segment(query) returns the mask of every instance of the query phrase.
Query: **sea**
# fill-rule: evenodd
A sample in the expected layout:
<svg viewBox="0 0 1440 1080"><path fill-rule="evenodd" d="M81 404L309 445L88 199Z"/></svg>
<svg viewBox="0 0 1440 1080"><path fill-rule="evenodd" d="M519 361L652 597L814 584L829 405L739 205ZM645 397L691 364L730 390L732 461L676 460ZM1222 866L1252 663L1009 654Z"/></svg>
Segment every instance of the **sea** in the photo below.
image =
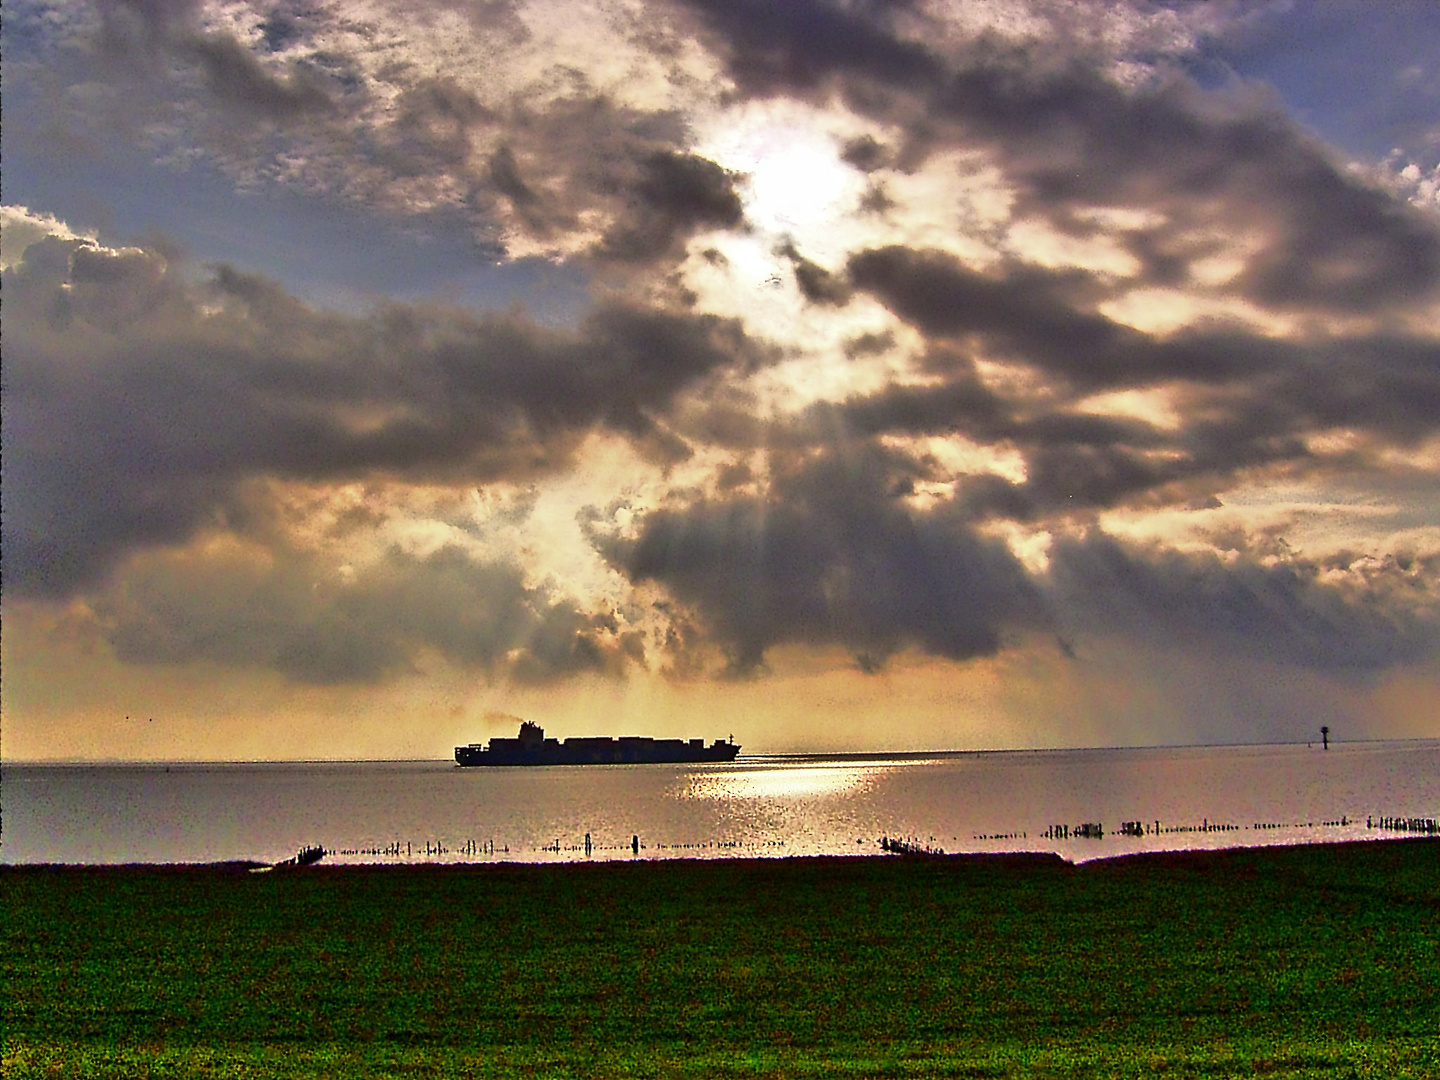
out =
<svg viewBox="0 0 1440 1080"><path fill-rule="evenodd" d="M1440 740L1283 745L740 757L733 764L461 768L448 761L289 762L0 765L0 862L9 864L276 863L314 845L325 848L325 863L415 864L880 855L888 851L976 852L1054 852L1074 862L1147 851L1393 839L1432 828L1440 813Z"/></svg>

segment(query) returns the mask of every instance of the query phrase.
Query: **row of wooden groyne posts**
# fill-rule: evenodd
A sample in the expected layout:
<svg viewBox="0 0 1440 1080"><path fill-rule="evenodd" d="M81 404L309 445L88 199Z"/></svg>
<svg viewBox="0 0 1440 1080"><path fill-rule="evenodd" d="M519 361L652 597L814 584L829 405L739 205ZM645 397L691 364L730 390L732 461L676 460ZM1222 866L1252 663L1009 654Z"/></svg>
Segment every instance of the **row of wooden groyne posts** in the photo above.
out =
<svg viewBox="0 0 1440 1080"><path fill-rule="evenodd" d="M917 839L882 836L880 843L882 851L893 854L910 855L942 855L947 854L943 848L927 843L923 844Z"/></svg>
<svg viewBox="0 0 1440 1080"><path fill-rule="evenodd" d="M1210 822L1207 817L1199 824L1166 825L1159 821L1124 821L1117 831L1121 835L1133 837L1188 833L1209 833L1239 831L1246 827L1232 823ZM1440 835L1440 822L1432 818L1387 816L1377 817L1371 815L1366 818L1366 828L1432 835ZM1106 831L1101 823L1084 823L1073 826L1059 824L1050 826L1040 835L1047 840L1102 839ZM1300 828L1337 828L1358 825L1358 821L1343 815L1335 820L1281 823L1259 822L1251 824L1249 828L1258 831ZM1024 833L976 834L975 839L988 840L1024 838Z"/></svg>
<svg viewBox="0 0 1440 1080"><path fill-rule="evenodd" d="M266 868L278 869L308 866L328 855L402 858L451 856L491 857L510 853L509 845L497 846L493 840L480 842L469 840L454 849L437 840L420 843L394 841L386 844L327 849L319 845L302 848L296 855ZM652 846L657 850L738 849L742 847L785 847L785 841L768 841L747 845L738 840L688 844L642 844L637 833L628 844L598 845L587 832L582 844L562 846L558 839L538 850L554 853L608 851L630 850L634 854ZM1160 821L1122 821L1117 834L1132 837L1186 833L1215 833L1241 830L1242 826L1229 823L1209 822L1208 818L1198 825L1165 825ZM1368 815L1366 828L1426 835L1440 835L1440 821L1434 818ZM911 855L942 855L947 852L935 843L936 838L894 837L882 835L879 844L883 853ZM1047 840L1103 839L1106 833L1102 823L1087 822L1076 825L1053 824L1038 835ZM1256 830L1350 826L1359 824L1343 814L1338 820L1300 823L1253 823L1250 828ZM1012 840L1029 838L1025 831L974 835L975 840Z"/></svg>
<svg viewBox="0 0 1440 1080"><path fill-rule="evenodd" d="M1184 833L1205 833L1237 831L1241 826L1227 823L1212 823L1204 818L1200 825L1164 825L1158 820L1147 822L1138 820L1122 822L1117 831L1119 835L1135 837ZM1103 839L1106 832L1102 823L1087 822L1072 826L1061 824L1051 825L1040 835L1047 840Z"/></svg>
<svg viewBox="0 0 1440 1080"><path fill-rule="evenodd" d="M1435 835L1440 834L1440 821L1432 818L1386 817L1379 818L1371 825L1371 819L1367 817L1367 825L1373 828L1429 835Z"/></svg>
<svg viewBox="0 0 1440 1080"><path fill-rule="evenodd" d="M450 856L494 857L498 854L508 855L512 851L508 845L497 845L493 840L478 842L471 839L454 848L439 840L418 842L396 841L380 844L345 846L328 849L318 845L303 848L294 856L261 868L265 870L307 866L327 856L356 857L383 857L397 859ZM647 849L674 851L704 850L775 849L787 847L787 842L782 840L767 840L748 843L740 840L721 840L693 843L663 844L644 844L637 833L624 844L599 844L594 841L590 833L586 833L583 843L564 845L557 839L534 850L555 854L583 852L587 857L596 852L629 851L636 855Z"/></svg>
<svg viewBox="0 0 1440 1080"><path fill-rule="evenodd" d="M457 848L453 848L438 840L428 840L418 843L395 841L381 845L334 848L328 853L343 856L383 856L395 858L408 858L418 855L431 857L446 855L492 856L498 853L508 854L510 850L508 845L497 847L493 840L477 842L472 839L465 842Z"/></svg>
<svg viewBox="0 0 1440 1080"><path fill-rule="evenodd" d="M1187 832L1217 832L1239 830L1239 825L1211 823L1206 818L1200 826L1162 826L1158 820L1151 825L1140 821L1127 821L1122 823L1118 831L1120 835L1136 837ZM1039 836L1050 841L1077 839L1103 839L1105 831L1102 823L1087 822L1076 825L1055 824L1048 827ZM899 854L944 854L944 849L912 838L894 838L886 836L879 841L882 851ZM975 834L973 839L990 841L1028 839L1028 833L1021 831L993 834Z"/></svg>

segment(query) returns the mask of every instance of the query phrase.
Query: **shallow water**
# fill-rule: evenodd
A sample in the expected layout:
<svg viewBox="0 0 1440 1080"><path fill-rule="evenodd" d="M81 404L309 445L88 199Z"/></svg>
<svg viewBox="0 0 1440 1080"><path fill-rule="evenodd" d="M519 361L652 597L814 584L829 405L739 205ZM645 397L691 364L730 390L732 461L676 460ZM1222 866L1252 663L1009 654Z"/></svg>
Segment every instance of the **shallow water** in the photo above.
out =
<svg viewBox="0 0 1440 1080"><path fill-rule="evenodd" d="M1327 751L1304 745L741 758L732 764L461 769L450 762L398 762L93 765L5 765L0 768L0 863L76 863L276 861L314 843L328 849L327 862L524 861L877 853L885 836L945 852L1054 851L1074 861L1139 851L1384 838L1403 834L1367 825L1367 817L1440 818L1440 740L1339 744ZM1085 822L1104 829L1099 840L1073 836ZM1126 821L1143 823L1141 836L1120 835Z"/></svg>

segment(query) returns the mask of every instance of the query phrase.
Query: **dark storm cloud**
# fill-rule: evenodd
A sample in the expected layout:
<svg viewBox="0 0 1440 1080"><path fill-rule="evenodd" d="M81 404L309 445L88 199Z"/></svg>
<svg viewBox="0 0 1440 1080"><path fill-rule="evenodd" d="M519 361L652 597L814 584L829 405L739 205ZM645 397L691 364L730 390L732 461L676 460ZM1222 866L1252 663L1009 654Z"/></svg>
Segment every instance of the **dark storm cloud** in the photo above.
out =
<svg viewBox="0 0 1440 1080"><path fill-rule="evenodd" d="M853 457L830 452L772 481L765 495L703 500L681 509L661 509L646 515L636 539L599 541L607 556L635 582L655 580L696 613L728 655L732 674L747 674L763 666L766 649L782 643L835 644L849 650L870 670L896 651L909 646L956 660L997 653L1009 631L1034 623L1039 614L1036 592L1003 542L979 536L954 515L910 513L895 497L908 478L880 454L861 448Z"/></svg>
<svg viewBox="0 0 1440 1080"><path fill-rule="evenodd" d="M392 549L376 562L344 578L315 558L280 546L260 554L243 551L161 553L142 562L91 602L103 635L123 662L142 664L185 664L204 661L231 667L273 670L296 682L312 684L373 683L414 671L427 656L437 656L460 668L539 683L590 672L620 674L628 661L643 661L644 650L636 636L525 583L523 570L508 563L478 560L451 546L422 557Z"/></svg>
<svg viewBox="0 0 1440 1080"><path fill-rule="evenodd" d="M926 385L891 388L851 399L840 410L848 430L859 436L957 434L1018 449L1026 459L1028 477L1022 485L987 484L976 506L992 506L1006 516L1030 517L1048 510L1109 506L1186 481L1222 482L1244 468L1287 461L1329 468L1313 458L1305 440L1315 433L1342 427L1389 446L1410 446L1440 430L1440 339L1387 331L1301 340L1273 338L1237 324L1212 321L1158 337L1108 319L1088 306L1094 292L1082 275L1017 266L982 274L948 255L894 247L858 253L849 264L851 280L921 330L935 343L919 362L932 378ZM1141 388L1169 389L1176 422L1165 429L1141 420L1076 413L1070 407L1089 393ZM972 354L1030 368L1044 377L1038 388L996 390L977 376ZM1181 485L1170 496L1184 501L1198 494ZM1345 467L1363 467L1363 456Z"/></svg>
<svg viewBox="0 0 1440 1080"><path fill-rule="evenodd" d="M851 5L811 2L773 4L760 0L685 0L679 6L694 10L718 39L730 73L743 93L753 95L820 93L832 88L838 80L861 79L881 86L922 90L944 78L944 62L923 45L896 37L887 15L909 9L913 5L856 4Z"/></svg>
<svg viewBox="0 0 1440 1080"><path fill-rule="evenodd" d="M863 135L847 141L842 148L841 159L863 172L872 172L888 164L891 156L888 150L871 135Z"/></svg>
<svg viewBox="0 0 1440 1080"><path fill-rule="evenodd" d="M200 65L210 89L221 101L252 109L272 118L281 119L310 110L327 108L331 102L319 82L302 70L277 78L255 60L250 50L231 37L213 34L198 36L186 43L186 50Z"/></svg>
<svg viewBox="0 0 1440 1080"><path fill-rule="evenodd" d="M224 106L252 112L272 120L285 121L307 112L328 110L332 103L316 70L297 66L280 75L261 63L249 48L228 34L201 30L198 18L199 5L185 0L114 0L101 4L101 42L108 54L126 61L144 63L166 56L196 69L210 93ZM286 24L292 37L299 31L292 21ZM273 50L275 38L267 34L264 41Z"/></svg>
<svg viewBox="0 0 1440 1080"><path fill-rule="evenodd" d="M678 243L698 228L733 228L742 224L743 208L735 186L737 175L700 156L661 149L640 161L638 178L630 185L622 213L608 231L600 247L600 255L623 260L648 260L676 251Z"/></svg>
<svg viewBox="0 0 1440 1080"><path fill-rule="evenodd" d="M850 301L852 288L844 278L815 263L802 255L792 242L781 247L777 253L791 261L797 285L805 299L811 303L842 306Z"/></svg>
<svg viewBox="0 0 1440 1080"><path fill-rule="evenodd" d="M521 174L514 152L509 146L500 146L490 157L488 166L490 179L496 190L512 202L518 211L523 213L539 201L538 195L525 181Z"/></svg>
<svg viewBox="0 0 1440 1080"><path fill-rule="evenodd" d="M692 132L679 111L630 106L593 87L589 75L558 57L540 80L523 62L507 74L508 51L531 35L510 3L415 5L415 20L432 28L437 14L463 14L471 38L460 45L474 57L451 74L426 74L405 55L412 46L403 30L386 42L379 22L369 26L327 5L278 4L257 24L255 40L208 23L199 4L185 0L107 0L89 34L67 35L57 63L22 73L54 99L55 125L92 134L106 127L130 130L177 160L205 159L252 189L277 183L401 214L459 213L486 248L503 251L507 237L571 253L587 248L596 256L633 267L673 257L691 232L743 225L736 176L690 150ZM465 80L494 56L501 58L482 92ZM393 53L377 64L376 50Z"/></svg>
<svg viewBox="0 0 1440 1080"><path fill-rule="evenodd" d="M590 240L590 253L602 260L639 265L673 257L691 234L702 229L743 227L743 210L737 187L740 176L682 147L687 135L679 118L666 112L652 113L620 106L601 95L580 94L534 105L519 101L497 110L472 103L463 123L449 104L446 115L390 125L375 135L388 169L422 175L442 172L465 186L467 203L493 224L505 206L522 233L541 242L561 242L571 233L586 234L601 220L600 235ZM498 141L478 171L466 163L479 137ZM417 144L416 131L434 131L434 146Z"/></svg>
<svg viewBox="0 0 1440 1080"><path fill-rule="evenodd" d="M62 596L99 578L123 553L144 545L182 540L217 512L236 483L262 474L311 480L383 474L444 482L476 482L562 468L587 432L602 425L627 434L652 454L686 452L656 421L674 397L716 371L764 363L768 357L732 321L613 303L598 307L574 333L544 330L517 314L480 316L438 307L391 305L363 318L313 311L266 280L220 267L209 281L189 286L153 252L108 253L80 242L49 241L30 247L25 263L5 271L5 571L8 585L20 593Z"/></svg>
<svg viewBox="0 0 1440 1080"><path fill-rule="evenodd" d="M1436 339L1390 332L1298 340L1269 337L1236 323L1209 320L1166 336L1148 334L1103 316L1090 303L1105 294L1087 275L1074 271L1059 272L1018 264L993 273L972 270L947 253L892 247L861 252L850 258L849 271L854 283L931 337L959 342L981 342L990 357L1024 363L1083 391L1149 386L1174 381L1214 386L1252 382L1299 372L1307 376L1328 372L1338 385L1314 387L1306 396L1316 402L1317 412L1329 412L1319 400L1333 394L1351 408L1367 393L1382 392L1373 422L1394 418L1396 431L1412 426L1418 417L1407 405L1419 393L1422 412L1428 412L1437 375ZM952 352L937 351L942 370ZM1316 416L1321 423L1336 417Z"/></svg>
<svg viewBox="0 0 1440 1080"><path fill-rule="evenodd" d="M1440 565L1386 560L1364 571L1350 572L1351 554L1320 562L1295 558L1266 565L1247 553L1227 562L1214 553L1186 553L1154 547L1129 546L1097 530L1083 537L1060 537L1050 550L1050 601L1068 628L1140 639L1152 634L1179 647L1232 650L1284 664L1339 672L1368 673L1434 656L1440 636L1434 605Z"/></svg>
<svg viewBox="0 0 1440 1080"><path fill-rule="evenodd" d="M982 443L1013 448L1023 456L1027 477L1017 483L992 474L966 479L955 509L975 519L993 518L1032 521L1047 513L1080 513L1111 506L1187 479L1200 478L1214 482L1220 464L1201 455L1184 453L1183 441L1151 424L1136 419L1049 410L1004 397L985 387L972 373L940 385L895 387L812 410L811 425L820 430L839 429L854 437L962 435ZM932 479L949 479L939 472Z"/></svg>
<svg viewBox="0 0 1440 1080"><path fill-rule="evenodd" d="M837 410L847 432L864 439L889 434L924 435L943 435L961 432L986 441L996 441L1014 432L1019 423L1014 414L1015 404L984 385L970 364L967 369L949 372L946 381L939 385L904 386L892 385L870 394L852 397L838 407L816 406L809 410L814 421L819 428L832 422Z"/></svg>
<svg viewBox="0 0 1440 1080"><path fill-rule="evenodd" d="M539 684L589 673L622 674L629 663L644 665L646 656L643 632L621 630L614 616L587 614L567 604L555 604L547 609L535 629L523 642L523 649L509 668L509 675L517 682Z"/></svg>
<svg viewBox="0 0 1440 1080"><path fill-rule="evenodd" d="M1120 638L1134 645L1174 647L1198 655L1237 652L1278 665L1362 674L1433 658L1440 643L1436 601L1440 562L1339 556L1323 561L1273 557L1245 545L1226 559L1125 542L1098 529L1056 534L1045 572L1024 569L1004 543L976 532L966 502L987 479L964 480L956 496L921 510L903 501L913 474L900 459L853 451L824 453L779 475L764 494L703 499L646 514L634 539L596 538L604 553L635 582L660 582L689 615L672 612L694 651L699 628L728 655L732 674L762 669L766 651L779 644L839 645L852 651L862 670L874 671L901 648L956 660L989 655L1037 634L1059 634L1062 654L1083 657L1091 640Z"/></svg>
<svg viewBox="0 0 1440 1080"><path fill-rule="evenodd" d="M423 79L402 91L397 100L397 115L392 127L395 137L386 144L385 162L398 170L431 170L441 167L451 171L467 167L473 147L473 133L496 123L497 115L451 78Z"/></svg>
<svg viewBox="0 0 1440 1080"><path fill-rule="evenodd" d="M1158 73L1140 86L1123 86L1105 72L1111 58L1069 37L1016 43L985 34L945 54L897 33L883 9L810 0L791 4L695 0L680 6L693 12L743 95L839 95L851 109L906 132L898 163L910 168L939 147L985 148L993 154L1019 198L1018 212L1040 215L1071 231L1095 230L1084 214L1093 207L1145 208L1165 216L1150 246L1171 248L1171 261L1154 269L1171 281L1185 269L1183 237L1221 224L1263 240L1235 287L1257 302L1282 307L1324 307L1371 311L1434 296L1440 281L1440 229L1412 208L1365 183L1279 111L1273 99L1260 92L1206 93L1175 72ZM881 158L868 145L855 144L856 167L876 168Z"/></svg>
<svg viewBox="0 0 1440 1080"><path fill-rule="evenodd" d="M940 149L985 150L1002 170L1020 216L1040 217L1073 234L1110 230L1089 213L1096 208L1146 210L1158 220L1127 238L1151 283L1185 284L1217 225L1254 245L1232 290L1271 307L1377 311L1435 297L1440 280L1440 231L1413 208L1370 186L1285 115L1269 91L1239 85L1208 92L1151 54L1129 57L1150 75L1122 86L1085 12L1050 12L1048 36L1027 41L926 31L928 15L916 5L740 0L657 1L632 43L649 47L662 66L692 30L719 59L740 97L801 96L826 105L836 100L885 127L886 146L869 134L843 147L844 158L873 177L866 207L886 207L886 169L911 170ZM556 66L553 78L482 101L455 81L409 73L402 63L385 68L383 89L360 60L324 45L325 31L346 21L321 10L275 9L252 45L224 32L203 29L191 3L113 1L103 6L101 39L109 53L134 60L148 97L120 84L127 111L151 106L177 141L210 150L221 164L251 181L283 172L310 190L340 193L394 210L427 212L442 204L465 209L477 234L494 243L509 229L565 249L581 225L599 254L633 264L669 259L693 230L742 224L733 178L693 154L685 116L619 104L591 86L584 72ZM507 4L467 10L476 40L497 53L526 32ZM67 77L76 83L118 76L82 63ZM276 126L297 134L283 149L273 143ZM175 64L195 77L167 83ZM266 121L258 126L234 122L244 114ZM224 108L218 121L205 113L217 101Z"/></svg>
<svg viewBox="0 0 1440 1080"><path fill-rule="evenodd" d="M961 338L971 334L987 336L1000 354L1045 368L1051 374L1096 387L1133 384L1175 373L1158 369L1159 355L1142 357L1153 365L1148 370L1137 362L1147 340L1146 335L1086 309L1077 302L1092 286L1089 275L1016 265L1000 275L970 270L949 254L892 247L861 252L850 258L849 275L858 287L872 293L895 312L931 336ZM1203 378L1203 369L1196 363L1191 374ZM1225 363L1223 354L1211 362Z"/></svg>
<svg viewBox="0 0 1440 1080"><path fill-rule="evenodd" d="M486 242L498 243L506 227L542 243L564 243L571 233L589 234L600 221L602 235L592 238L596 256L633 264L670 257L695 229L740 226L743 214L734 174L687 150L688 129L678 114L627 107L590 88L584 76L571 70L570 93L556 95L550 90L515 91L485 102L455 79L411 76L400 65L387 70L385 91L400 88L393 104L381 108L356 59L317 44L334 13L281 10L265 23L254 48L225 33L203 31L191 4L112 3L104 9L101 37L106 52L141 66L143 80L164 79L163 60L196 70L214 102L275 122L304 121L304 146L290 146L283 170L305 176L306 185L373 199L387 208L405 210L418 189L427 210L434 198L463 207ZM244 174L272 172L275 149L267 134L205 124L202 101L190 100L172 117L173 126ZM509 5L488 5L467 12L478 38L497 47L525 32ZM184 84L174 84L170 92L186 97Z"/></svg>

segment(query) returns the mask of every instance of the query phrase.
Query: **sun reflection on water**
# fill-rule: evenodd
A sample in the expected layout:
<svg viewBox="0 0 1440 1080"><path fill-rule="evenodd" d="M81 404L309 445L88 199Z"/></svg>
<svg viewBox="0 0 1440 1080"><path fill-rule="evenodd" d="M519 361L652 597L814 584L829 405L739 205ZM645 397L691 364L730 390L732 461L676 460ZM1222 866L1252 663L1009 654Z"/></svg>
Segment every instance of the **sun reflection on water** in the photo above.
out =
<svg viewBox="0 0 1440 1080"><path fill-rule="evenodd" d="M682 798L715 800L818 799L855 795L871 787L880 776L911 762L901 763L852 762L838 763L785 762L753 766L748 768L701 773L691 776L680 794Z"/></svg>

